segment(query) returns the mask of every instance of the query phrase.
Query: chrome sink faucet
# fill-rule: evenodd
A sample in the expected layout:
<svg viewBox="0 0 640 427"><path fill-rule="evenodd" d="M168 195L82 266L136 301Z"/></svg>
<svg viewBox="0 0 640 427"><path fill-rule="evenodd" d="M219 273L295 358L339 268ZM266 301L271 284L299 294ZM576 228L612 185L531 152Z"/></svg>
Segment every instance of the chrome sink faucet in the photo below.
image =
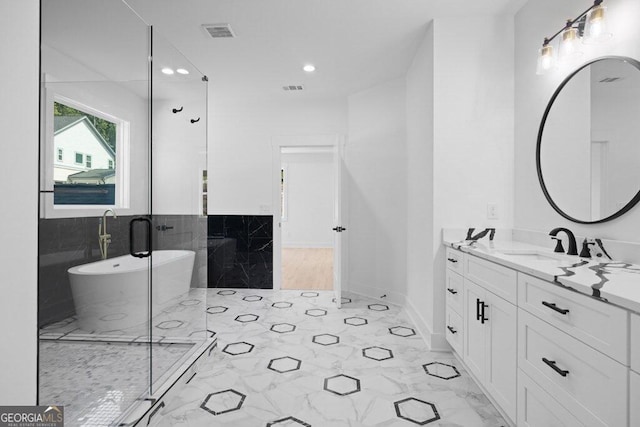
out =
<svg viewBox="0 0 640 427"><path fill-rule="evenodd" d="M111 235L107 233L106 221L107 215L110 211L114 218L117 218L116 212L112 209L108 209L104 212L99 224L99 241L102 260L107 258L108 247L111 242Z"/></svg>
<svg viewBox="0 0 640 427"><path fill-rule="evenodd" d="M574 234L568 228L557 227L550 231L549 234L552 238L556 238L559 242L556 248L555 252L562 252L562 246L559 239L556 235L560 232L564 232L567 236L569 240L569 246L567 250L567 255L578 255L576 239Z"/></svg>

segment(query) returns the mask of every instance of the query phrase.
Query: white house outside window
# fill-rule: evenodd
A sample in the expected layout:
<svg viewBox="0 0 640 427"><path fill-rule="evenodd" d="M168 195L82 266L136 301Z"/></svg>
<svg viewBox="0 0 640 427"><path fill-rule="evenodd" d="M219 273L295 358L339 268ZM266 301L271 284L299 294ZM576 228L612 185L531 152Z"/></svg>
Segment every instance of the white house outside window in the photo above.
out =
<svg viewBox="0 0 640 427"><path fill-rule="evenodd" d="M56 155L56 161L52 161L54 194L52 207L90 207L94 205L119 207L128 203L117 195L129 193L124 188L127 183L122 182L124 174L116 169L116 153L128 142L128 123L71 100L56 96L53 100L53 143ZM71 159L66 159L62 154L65 149L75 154Z"/></svg>

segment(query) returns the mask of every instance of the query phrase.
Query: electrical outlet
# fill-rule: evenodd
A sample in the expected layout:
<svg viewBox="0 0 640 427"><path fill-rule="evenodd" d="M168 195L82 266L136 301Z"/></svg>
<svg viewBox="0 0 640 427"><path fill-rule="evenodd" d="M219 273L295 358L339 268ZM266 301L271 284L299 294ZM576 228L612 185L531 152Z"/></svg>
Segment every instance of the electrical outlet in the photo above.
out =
<svg viewBox="0 0 640 427"><path fill-rule="evenodd" d="M499 218L498 209L498 204L496 203L488 203L487 206L487 219L497 219Z"/></svg>

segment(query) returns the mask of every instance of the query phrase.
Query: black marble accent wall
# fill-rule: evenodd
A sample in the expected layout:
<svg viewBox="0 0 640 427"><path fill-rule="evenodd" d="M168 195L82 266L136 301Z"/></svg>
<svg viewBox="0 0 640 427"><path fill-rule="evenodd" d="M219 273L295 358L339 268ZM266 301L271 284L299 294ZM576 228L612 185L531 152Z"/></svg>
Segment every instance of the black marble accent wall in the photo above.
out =
<svg viewBox="0 0 640 427"><path fill-rule="evenodd" d="M71 267L101 260L101 256L98 241L99 217L84 217L80 218L44 219L39 220L39 327L65 319L75 313L67 270ZM152 238L154 250L171 249L186 249L196 251L191 287L207 287L207 249L206 245L207 225L207 217L184 215L153 216L153 231ZM111 236L111 243L108 249L108 258L129 254L129 223L133 216L119 216L115 219L110 215L107 219L107 230ZM136 242L136 247L141 247L142 242Z"/></svg>
<svg viewBox="0 0 640 427"><path fill-rule="evenodd" d="M217 215L209 215L208 220L208 288L250 288L273 289L273 216Z"/></svg>

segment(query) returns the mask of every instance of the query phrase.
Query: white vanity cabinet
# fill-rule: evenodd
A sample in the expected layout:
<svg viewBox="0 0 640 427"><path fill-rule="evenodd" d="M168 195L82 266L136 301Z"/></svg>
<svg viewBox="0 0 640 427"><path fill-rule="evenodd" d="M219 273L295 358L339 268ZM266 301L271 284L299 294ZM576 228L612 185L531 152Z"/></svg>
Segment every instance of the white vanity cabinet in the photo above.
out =
<svg viewBox="0 0 640 427"><path fill-rule="evenodd" d="M446 252L447 259L446 282L446 287L445 291L446 297L446 308L445 312L446 330L445 332L447 341L458 354L463 354L464 336L463 310L464 282L462 277L464 253L448 248Z"/></svg>
<svg viewBox="0 0 640 427"><path fill-rule="evenodd" d="M631 331L630 335L631 339L631 361L630 384L630 426L640 426L640 315L636 314L631 314Z"/></svg>
<svg viewBox="0 0 640 427"><path fill-rule="evenodd" d="M640 427L640 315L519 271L511 264L507 267L484 256L480 257L448 248L446 289L447 339L467 369L512 425L534 427L565 426Z"/></svg>
<svg viewBox="0 0 640 427"><path fill-rule="evenodd" d="M631 339L630 345L631 349L630 352L631 364L630 362L631 369L640 374L640 314L632 314L631 317L630 335Z"/></svg>
<svg viewBox="0 0 640 427"><path fill-rule="evenodd" d="M630 425L631 427L640 426L640 374L631 370L630 377Z"/></svg>

